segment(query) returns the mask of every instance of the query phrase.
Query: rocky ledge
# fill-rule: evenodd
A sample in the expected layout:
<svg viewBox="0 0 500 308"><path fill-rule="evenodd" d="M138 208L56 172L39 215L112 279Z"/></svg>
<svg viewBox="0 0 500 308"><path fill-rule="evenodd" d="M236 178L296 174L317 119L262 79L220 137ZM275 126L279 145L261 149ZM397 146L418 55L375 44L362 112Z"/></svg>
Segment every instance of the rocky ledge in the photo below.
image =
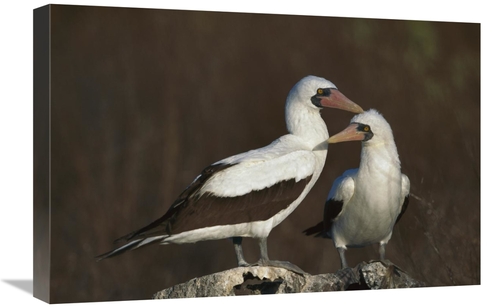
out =
<svg viewBox="0 0 500 308"><path fill-rule="evenodd" d="M388 261L373 261L361 263L354 267L339 270L335 273L313 275L307 274L299 274L282 268L253 266L255 267L239 267L193 279L158 292L152 297L156 299L206 297L244 295L271 294L334 291L376 289L408 288L425 286L425 283L415 280L400 268Z"/></svg>

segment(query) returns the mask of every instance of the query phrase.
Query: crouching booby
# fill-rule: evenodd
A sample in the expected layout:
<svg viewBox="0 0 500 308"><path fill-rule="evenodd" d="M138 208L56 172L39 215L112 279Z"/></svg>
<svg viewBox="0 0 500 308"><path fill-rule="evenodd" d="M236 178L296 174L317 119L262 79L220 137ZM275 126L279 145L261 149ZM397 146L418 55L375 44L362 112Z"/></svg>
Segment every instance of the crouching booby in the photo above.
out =
<svg viewBox="0 0 500 308"><path fill-rule="evenodd" d="M393 228L407 208L409 200L410 181L407 176L400 171L400 161L390 125L378 111L371 109L353 117L349 126L344 130L328 139L327 143L361 140L362 144L361 156L359 168L347 170L334 181L324 206L324 216L323 221L303 232L307 235L314 235L321 237L331 238L340 256L342 269L347 267L345 252L348 247L361 247L377 243L379 244L379 252L381 261L385 259L385 247L392 235Z"/></svg>
<svg viewBox="0 0 500 308"><path fill-rule="evenodd" d="M326 158L328 145L324 142L329 136L325 122L321 119L320 110L324 107L336 108L360 114L363 109L343 95L334 84L325 79L313 76L308 76L299 81L290 91L287 98L285 112L288 134L281 137L265 147L229 157L213 164L204 169L173 203L164 215L150 224L117 240L124 240L129 243L95 258L99 260L153 243L166 244L174 243L179 244L228 238L232 238L239 266L250 266L244 259L241 244L243 237L250 237L259 239L260 257L257 265L278 266L298 269L287 262L270 261L267 252L267 238L271 230L285 219L303 200L317 180L323 168Z"/></svg>

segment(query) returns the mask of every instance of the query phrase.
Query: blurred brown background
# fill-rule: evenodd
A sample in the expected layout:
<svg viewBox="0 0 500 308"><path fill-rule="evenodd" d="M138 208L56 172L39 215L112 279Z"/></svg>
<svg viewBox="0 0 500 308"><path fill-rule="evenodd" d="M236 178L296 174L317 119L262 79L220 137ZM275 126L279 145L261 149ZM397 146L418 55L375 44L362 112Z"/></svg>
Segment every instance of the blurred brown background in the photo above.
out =
<svg viewBox="0 0 500 308"><path fill-rule="evenodd" d="M310 74L324 77L334 82L345 95L366 109L375 108L382 112L393 128L404 172L411 180L410 208L395 229L387 250L387 257L413 276L432 286L480 284L480 77L480 24L322 17L68 6L51 6L52 136L51 302L145 299L160 290L195 277L231 268L237 264L231 242L225 240L183 245L151 246L96 263L93 257L113 248L112 240L141 227L162 215L177 196L205 166L228 156L264 146L285 133L284 104L289 90L301 78ZM306 237L300 232L321 219L324 201L333 180L346 169L356 167L359 161L360 143L347 143L331 146L322 176L308 196L292 215L272 231L269 240L270 259L288 260L311 274L335 272L339 267L338 255L331 241ZM342 111L325 109L322 113L331 134L343 129L353 115ZM349 265L378 258L377 246L347 250ZM246 239L243 246L249 263L258 259L258 247L254 240Z"/></svg>

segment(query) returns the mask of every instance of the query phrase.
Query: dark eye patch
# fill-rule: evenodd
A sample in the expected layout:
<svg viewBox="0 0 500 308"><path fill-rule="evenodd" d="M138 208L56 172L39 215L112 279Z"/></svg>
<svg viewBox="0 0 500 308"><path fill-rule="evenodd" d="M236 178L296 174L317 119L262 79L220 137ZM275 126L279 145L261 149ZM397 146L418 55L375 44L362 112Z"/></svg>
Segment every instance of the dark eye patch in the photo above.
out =
<svg viewBox="0 0 500 308"><path fill-rule="evenodd" d="M371 132L371 129L369 125L362 124L358 124L357 130L363 132Z"/></svg>
<svg viewBox="0 0 500 308"><path fill-rule="evenodd" d="M331 93L332 88L318 88L316 93L315 95L311 97L311 102L316 106L320 108L324 107L321 104L321 98L329 96Z"/></svg>
<svg viewBox="0 0 500 308"><path fill-rule="evenodd" d="M372 138L374 134L372 131L370 126L368 125L357 122L353 122L350 124L357 124L357 126L356 130L366 135L363 140L363 141L367 141L371 139Z"/></svg>

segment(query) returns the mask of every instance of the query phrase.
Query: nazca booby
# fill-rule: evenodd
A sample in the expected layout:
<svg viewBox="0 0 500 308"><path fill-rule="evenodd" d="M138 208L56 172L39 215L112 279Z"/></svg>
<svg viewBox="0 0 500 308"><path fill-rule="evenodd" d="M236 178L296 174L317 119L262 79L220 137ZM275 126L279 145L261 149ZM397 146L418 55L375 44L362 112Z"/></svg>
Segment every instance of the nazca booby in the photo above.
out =
<svg viewBox="0 0 500 308"><path fill-rule="evenodd" d="M115 241L128 241L122 246L95 258L99 260L117 255L129 250L153 243L166 244L174 243L179 244L228 238L232 238L237 258L238 266L250 266L244 259L241 243L243 237L250 237L259 239L260 259L257 264L262 265L287 267L298 272L302 271L289 262L270 261L267 252L267 238L271 230L285 219L300 204L317 180L323 168L326 159L328 144L324 142L328 137L327 127L320 114L322 107L336 108L356 113L364 112L362 108L343 95L332 82L320 77L308 76L299 81L290 91L286 99L285 114L286 124L289 134L282 136L267 146L223 159L205 168L173 203L164 215L150 224Z"/></svg>
<svg viewBox="0 0 500 308"><path fill-rule="evenodd" d="M304 230L305 234L320 237L331 238L340 256L342 269L348 267L344 253L348 247L361 247L377 243L379 244L379 252L381 261L385 260L385 246L391 238L394 225L398 222L408 206L409 200L410 182L407 176L400 171L400 161L390 125L378 111L371 109L353 117L349 126L344 130L328 139L328 143L362 140L361 156L359 168L347 170L335 180L331 188L324 206L323 221L314 226Z"/></svg>

